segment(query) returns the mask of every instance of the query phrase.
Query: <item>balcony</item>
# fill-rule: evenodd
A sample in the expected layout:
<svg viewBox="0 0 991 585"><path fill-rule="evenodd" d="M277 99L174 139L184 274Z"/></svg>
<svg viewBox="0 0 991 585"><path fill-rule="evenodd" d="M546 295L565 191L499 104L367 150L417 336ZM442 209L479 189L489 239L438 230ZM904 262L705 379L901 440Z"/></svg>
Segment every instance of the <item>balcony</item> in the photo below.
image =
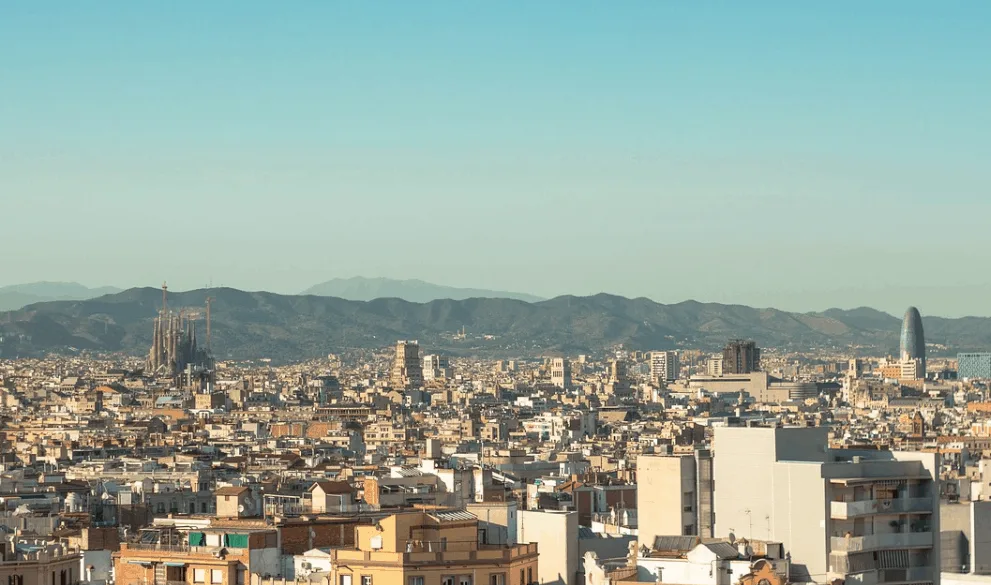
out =
<svg viewBox="0 0 991 585"><path fill-rule="evenodd" d="M880 549L929 548L933 547L933 534L929 532L910 532L906 533L900 533L878 534L862 536L836 537L831 537L831 550L839 552L856 552Z"/></svg>
<svg viewBox="0 0 991 585"><path fill-rule="evenodd" d="M437 550L431 551L418 547L409 552L366 551L350 549L330 550L335 563L355 563L370 562L400 565L417 564L437 564L478 562L489 563L507 563L528 556L537 554L537 543L532 543L508 547L497 545L489 546L479 544L475 550Z"/></svg>
<svg viewBox="0 0 991 585"><path fill-rule="evenodd" d="M869 515L884 514L919 513L933 513L933 502L931 498L895 498L880 500L866 500L850 502L830 502L830 511L832 519L847 519Z"/></svg>
<svg viewBox="0 0 991 585"><path fill-rule="evenodd" d="M845 579L846 585L884 585L918 583L933 582L933 571L931 567L913 567L905 569L881 569L846 575Z"/></svg>

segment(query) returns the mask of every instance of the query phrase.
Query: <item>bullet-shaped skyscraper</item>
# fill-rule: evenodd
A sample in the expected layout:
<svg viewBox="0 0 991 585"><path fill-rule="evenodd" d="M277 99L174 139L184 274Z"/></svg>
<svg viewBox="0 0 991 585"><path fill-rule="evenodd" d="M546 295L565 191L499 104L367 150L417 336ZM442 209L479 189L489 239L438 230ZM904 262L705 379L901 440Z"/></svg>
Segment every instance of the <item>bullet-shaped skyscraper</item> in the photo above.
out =
<svg viewBox="0 0 991 585"><path fill-rule="evenodd" d="M909 307L904 316L900 341L900 357L902 362L907 362L913 360L919 360L918 378L925 378L926 372L926 349L921 315L916 307Z"/></svg>

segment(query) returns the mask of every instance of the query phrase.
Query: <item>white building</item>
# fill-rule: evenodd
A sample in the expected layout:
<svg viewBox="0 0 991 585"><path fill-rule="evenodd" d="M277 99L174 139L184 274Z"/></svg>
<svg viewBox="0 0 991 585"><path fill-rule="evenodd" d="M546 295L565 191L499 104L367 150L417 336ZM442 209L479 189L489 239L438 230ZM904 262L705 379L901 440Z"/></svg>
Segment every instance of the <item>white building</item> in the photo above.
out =
<svg viewBox="0 0 991 585"><path fill-rule="evenodd" d="M423 377L425 381L437 379L449 379L453 378L453 371L450 365L450 361L448 357L434 354L424 356L422 361L423 365L422 367Z"/></svg>
<svg viewBox="0 0 991 585"><path fill-rule="evenodd" d="M680 366L678 355L676 351L656 351L650 353L650 376L653 381L665 382L676 380L679 374Z"/></svg>
<svg viewBox="0 0 991 585"><path fill-rule="evenodd" d="M758 428L720 427L715 429L714 486L715 536L780 541L791 558L791 580L825 583L843 579L848 585L874 585L884 583L939 585L939 456L933 453L827 449L827 428Z"/></svg>

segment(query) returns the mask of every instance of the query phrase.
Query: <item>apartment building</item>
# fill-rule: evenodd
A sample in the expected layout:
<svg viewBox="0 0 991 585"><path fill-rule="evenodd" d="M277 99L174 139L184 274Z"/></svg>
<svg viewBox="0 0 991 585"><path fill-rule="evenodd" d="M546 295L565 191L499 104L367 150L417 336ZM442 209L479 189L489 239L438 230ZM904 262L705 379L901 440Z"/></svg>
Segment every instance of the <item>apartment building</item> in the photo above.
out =
<svg viewBox="0 0 991 585"><path fill-rule="evenodd" d="M668 456L658 455L640 455L637 459L637 490L638 534L641 545L652 547L656 536L700 536L708 538L712 536L712 459L708 451L700 451L693 455Z"/></svg>
<svg viewBox="0 0 991 585"><path fill-rule="evenodd" d="M466 511L404 512L389 516L370 526L359 526L356 530L355 547L331 549L331 583L339 585L532 585L538 573L537 544L507 545L493 545L479 544L478 519Z"/></svg>
<svg viewBox="0 0 991 585"><path fill-rule="evenodd" d="M0 541L0 583L8 585L77 585L80 580L80 550L43 539L32 539L15 536L7 540Z"/></svg>
<svg viewBox="0 0 991 585"><path fill-rule="evenodd" d="M792 580L819 582L845 581L849 585L912 584L939 584L939 520L938 453L827 449L828 428L757 428L723 427L714 430L715 536L780 541L790 555Z"/></svg>

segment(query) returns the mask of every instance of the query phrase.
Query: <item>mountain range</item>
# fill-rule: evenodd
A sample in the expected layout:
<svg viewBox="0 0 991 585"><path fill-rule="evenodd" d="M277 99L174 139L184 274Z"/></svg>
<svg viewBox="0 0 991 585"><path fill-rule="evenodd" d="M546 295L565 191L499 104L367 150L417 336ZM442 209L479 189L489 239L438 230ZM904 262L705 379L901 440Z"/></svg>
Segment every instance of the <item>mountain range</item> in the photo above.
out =
<svg viewBox="0 0 991 585"><path fill-rule="evenodd" d="M90 288L74 282L36 282L26 284L12 285L0 287L0 311L5 311L17 309L33 303L57 300L84 300L118 292L122 290L114 287L104 287Z"/></svg>
<svg viewBox="0 0 991 585"><path fill-rule="evenodd" d="M347 300L366 301L382 298L396 298L417 303L425 303L435 300L445 299L462 300L472 298L503 298L520 300L528 302L536 302L544 299L530 294L470 288L462 288L439 285L416 279L402 280L382 278L351 277L353 278L335 278L309 288L300 294L342 298Z"/></svg>
<svg viewBox="0 0 991 585"><path fill-rule="evenodd" d="M250 359L266 357L281 362L318 357L347 348L382 348L400 339L418 339L426 352L487 356L533 356L554 353L574 354L600 351L616 344L643 350L695 347L715 350L731 338L752 338L764 347L795 349L861 346L860 354L896 352L901 319L870 308L804 313L690 301L667 305L644 298L633 299L603 294L587 297L564 296L533 303L511 299L477 298L416 303L393 298L358 301L308 295L289 295L218 288L169 294L169 308L203 308L207 296L212 297L213 348L219 359ZM0 357L84 350L144 354L150 344L153 319L162 304L160 289L138 288L87 300L42 302L0 315ZM950 319L931 317L923 319L928 342L942 344L944 353L991 347L991 318ZM466 339L455 336L464 326Z"/></svg>

